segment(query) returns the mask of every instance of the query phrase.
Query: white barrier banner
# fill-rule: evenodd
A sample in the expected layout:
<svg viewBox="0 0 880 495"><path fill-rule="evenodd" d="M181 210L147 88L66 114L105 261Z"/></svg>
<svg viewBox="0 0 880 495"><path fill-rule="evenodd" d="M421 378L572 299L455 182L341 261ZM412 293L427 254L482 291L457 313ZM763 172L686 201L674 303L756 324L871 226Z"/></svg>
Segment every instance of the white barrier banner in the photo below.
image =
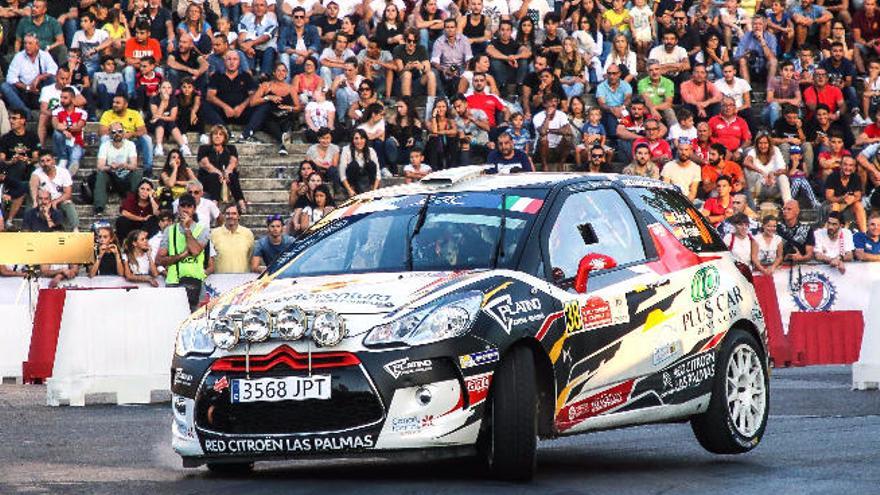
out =
<svg viewBox="0 0 880 495"><path fill-rule="evenodd" d="M792 268L784 267L774 273L774 281L784 330L787 335L790 315L793 311L826 311L859 310L863 312L866 322L870 317L870 289L875 281L880 281L880 263L852 262L846 264L846 271L843 275L837 270L827 265L817 264L808 264L798 265ZM880 307L873 310L880 311Z"/></svg>

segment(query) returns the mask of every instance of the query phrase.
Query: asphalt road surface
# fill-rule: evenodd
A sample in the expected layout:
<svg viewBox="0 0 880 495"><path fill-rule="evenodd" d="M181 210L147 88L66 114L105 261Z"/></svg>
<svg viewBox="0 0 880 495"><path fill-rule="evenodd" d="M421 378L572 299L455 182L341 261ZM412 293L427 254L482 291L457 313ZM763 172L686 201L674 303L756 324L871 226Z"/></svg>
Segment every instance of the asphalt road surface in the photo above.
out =
<svg viewBox="0 0 880 495"><path fill-rule="evenodd" d="M448 493L514 494L518 493L563 494L687 493L736 494L880 494L880 391L851 391L850 367L842 366L775 370L771 382L771 416L764 442L750 454L731 457L714 456L699 448L687 424L653 425L540 442L538 475L531 484L512 484L483 480L466 463L400 464L361 460L258 464L255 472L246 479L217 478L204 469L184 470L170 447L171 412L168 406L103 406L46 408L43 386L0 385L0 494L29 493L133 494L138 493L213 494L344 493L375 494Z"/></svg>

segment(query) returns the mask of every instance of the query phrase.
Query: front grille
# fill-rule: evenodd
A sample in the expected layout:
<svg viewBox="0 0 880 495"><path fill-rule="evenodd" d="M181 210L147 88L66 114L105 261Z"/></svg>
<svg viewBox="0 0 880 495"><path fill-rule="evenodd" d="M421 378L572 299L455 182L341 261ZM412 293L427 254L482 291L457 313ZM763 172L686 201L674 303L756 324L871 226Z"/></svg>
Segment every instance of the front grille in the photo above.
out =
<svg viewBox="0 0 880 495"><path fill-rule="evenodd" d="M221 387L213 386L225 378L227 384L237 378L245 378L244 373L213 370L204 382L196 402L196 423L199 427L219 433L232 434L291 434L343 430L375 423L383 418L384 411L381 403L359 365L319 371L331 375L331 398L327 400L312 399L301 401L231 403L229 386ZM289 369L282 365L269 372L256 374L252 373L250 378L304 376L302 372Z"/></svg>

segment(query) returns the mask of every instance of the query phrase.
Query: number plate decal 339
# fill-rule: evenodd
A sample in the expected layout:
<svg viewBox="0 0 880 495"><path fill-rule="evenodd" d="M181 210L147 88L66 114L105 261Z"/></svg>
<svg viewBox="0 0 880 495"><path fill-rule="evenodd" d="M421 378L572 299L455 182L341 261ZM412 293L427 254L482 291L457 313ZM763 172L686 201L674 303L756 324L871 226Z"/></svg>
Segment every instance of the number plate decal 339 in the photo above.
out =
<svg viewBox="0 0 880 495"><path fill-rule="evenodd" d="M246 379L238 379L232 380L231 393L231 403L260 402L272 402L290 400L303 400L312 399L325 400L331 398L331 379L329 375L315 375L307 377L263 378L250 380Z"/></svg>

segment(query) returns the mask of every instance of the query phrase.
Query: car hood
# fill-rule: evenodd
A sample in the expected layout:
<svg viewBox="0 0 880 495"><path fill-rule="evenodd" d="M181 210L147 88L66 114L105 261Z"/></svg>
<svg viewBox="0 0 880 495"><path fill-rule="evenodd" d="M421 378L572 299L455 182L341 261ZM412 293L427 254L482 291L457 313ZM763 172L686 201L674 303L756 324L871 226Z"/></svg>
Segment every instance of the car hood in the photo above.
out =
<svg viewBox="0 0 880 495"><path fill-rule="evenodd" d="M237 312L260 306L278 306L285 303L298 305L305 310L330 309L340 314L355 315L381 315L417 303L422 304L447 293L452 289L487 271L471 270L470 271L438 272L375 273L274 279L270 277L263 277L238 287L211 301L209 308L214 315L221 316L228 312Z"/></svg>

